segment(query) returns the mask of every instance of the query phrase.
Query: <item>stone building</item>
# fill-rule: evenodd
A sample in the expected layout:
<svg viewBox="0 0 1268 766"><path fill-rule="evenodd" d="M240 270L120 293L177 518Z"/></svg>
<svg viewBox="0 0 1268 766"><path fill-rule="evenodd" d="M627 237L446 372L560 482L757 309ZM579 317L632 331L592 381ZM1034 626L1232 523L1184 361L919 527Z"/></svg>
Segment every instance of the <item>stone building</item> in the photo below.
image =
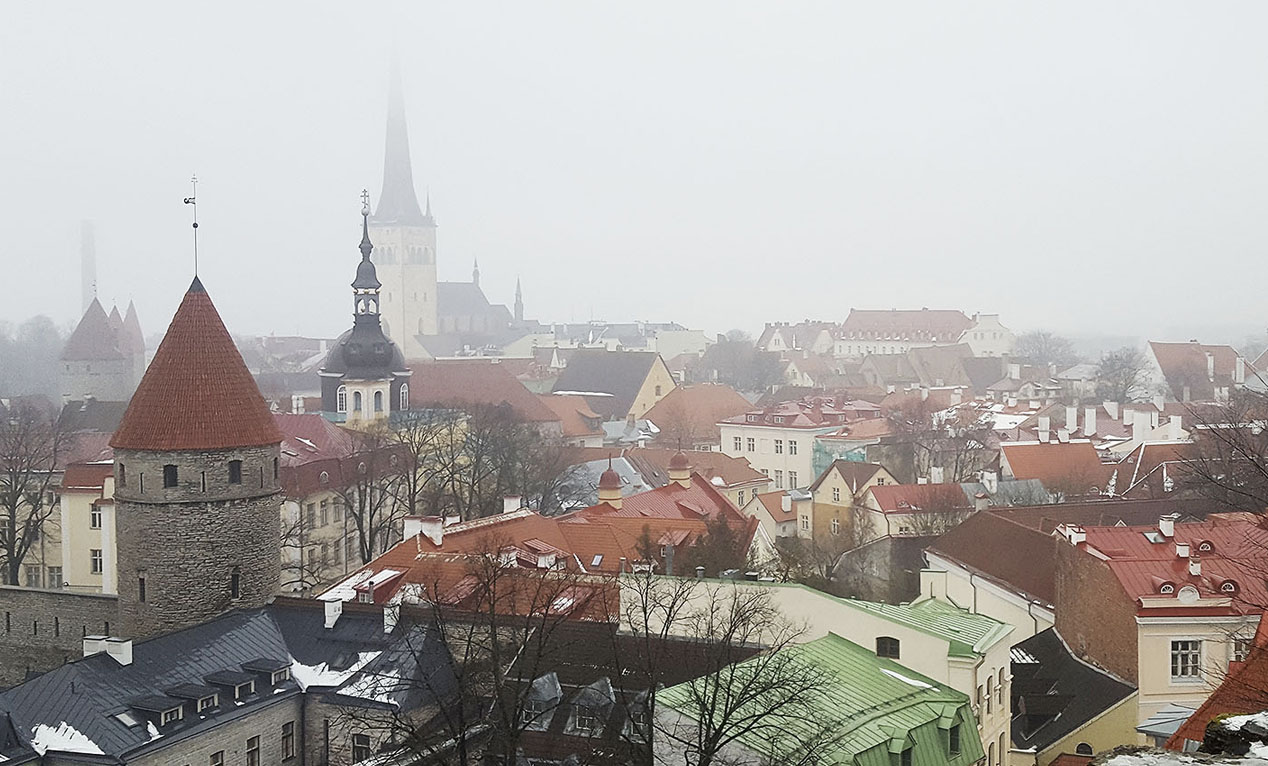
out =
<svg viewBox="0 0 1268 766"><path fill-rule="evenodd" d="M338 338L320 370L323 414L330 420L347 424L351 427L364 427L387 421L393 412L409 409L410 395L408 381L413 372L407 367L400 347L385 335L381 312L381 285L371 254L375 249L369 237L370 206L366 194L363 209L363 237L360 245L361 257L353 284L354 326Z"/></svg>
<svg viewBox="0 0 1268 766"><path fill-rule="evenodd" d="M0 686L18 682L28 673L50 669L81 653L81 638L97 634L144 638L181 629L235 609L262 606L279 588L280 432L201 282L194 279L110 443L114 450L113 480L116 594L0 585Z"/></svg>
<svg viewBox="0 0 1268 766"><path fill-rule="evenodd" d="M153 635L196 624L232 608L260 607L277 592L279 581L279 445L283 437L201 282L195 277L111 442L114 452L119 596L123 629L131 636Z"/></svg>
<svg viewBox="0 0 1268 766"><path fill-rule="evenodd" d="M63 401L93 399L105 401L128 401L145 370L145 346L135 308L130 302L126 317L119 314L116 306L108 316L97 299L93 298L65 346L60 357L60 386Z"/></svg>

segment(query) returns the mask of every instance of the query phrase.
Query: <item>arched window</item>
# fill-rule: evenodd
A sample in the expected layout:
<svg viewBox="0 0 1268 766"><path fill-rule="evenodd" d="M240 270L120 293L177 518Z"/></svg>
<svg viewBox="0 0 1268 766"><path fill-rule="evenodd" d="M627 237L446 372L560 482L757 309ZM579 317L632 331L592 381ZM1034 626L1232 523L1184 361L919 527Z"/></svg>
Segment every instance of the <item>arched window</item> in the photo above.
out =
<svg viewBox="0 0 1268 766"><path fill-rule="evenodd" d="M899 639L893 637L881 636L876 639L876 656L894 659L900 659L900 643Z"/></svg>
<svg viewBox="0 0 1268 766"><path fill-rule="evenodd" d="M1080 755L1091 756L1095 754L1092 747L1089 743L1081 742L1076 747L1076 754Z"/></svg>
<svg viewBox="0 0 1268 766"><path fill-rule="evenodd" d="M353 399L353 411L359 413L362 411L362 393L359 391L354 392Z"/></svg>
<svg viewBox="0 0 1268 766"><path fill-rule="evenodd" d="M328 472L322 471L319 475L319 482L322 486L329 484L329 476Z"/></svg>
<svg viewBox="0 0 1268 766"><path fill-rule="evenodd" d="M342 413L347 412L347 389L345 385L340 385L337 390L336 395L336 411Z"/></svg>
<svg viewBox="0 0 1268 766"><path fill-rule="evenodd" d="M408 383L402 383L399 392L399 410L409 410L409 388Z"/></svg>
<svg viewBox="0 0 1268 766"><path fill-rule="evenodd" d="M374 402L374 412L383 412L383 395L382 391L375 391L373 400Z"/></svg>

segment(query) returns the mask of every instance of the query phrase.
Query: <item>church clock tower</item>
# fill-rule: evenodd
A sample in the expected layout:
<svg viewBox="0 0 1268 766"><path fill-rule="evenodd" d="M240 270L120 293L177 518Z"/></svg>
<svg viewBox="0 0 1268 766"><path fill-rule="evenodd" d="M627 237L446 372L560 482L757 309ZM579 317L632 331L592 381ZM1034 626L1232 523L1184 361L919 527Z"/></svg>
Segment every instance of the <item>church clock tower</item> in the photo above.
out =
<svg viewBox="0 0 1268 766"><path fill-rule="evenodd" d="M437 227L428 196L425 211L420 208L413 182L408 136L399 69L394 63L392 68L387 122L383 186L377 209L369 223L375 244L374 261L382 283L380 312L384 329L408 359L419 359L428 356L415 336L437 334Z"/></svg>

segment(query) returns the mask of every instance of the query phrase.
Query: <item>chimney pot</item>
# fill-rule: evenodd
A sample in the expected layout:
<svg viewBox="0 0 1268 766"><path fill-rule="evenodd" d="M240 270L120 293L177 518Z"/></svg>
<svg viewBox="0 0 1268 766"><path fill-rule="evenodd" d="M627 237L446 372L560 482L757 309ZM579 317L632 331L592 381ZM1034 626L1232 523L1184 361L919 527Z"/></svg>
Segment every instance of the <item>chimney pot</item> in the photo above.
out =
<svg viewBox="0 0 1268 766"><path fill-rule="evenodd" d="M132 664L133 660L133 643L131 639L113 638L106 638L104 642L106 653L122 666L128 666Z"/></svg>
<svg viewBox="0 0 1268 766"><path fill-rule="evenodd" d="M1178 558L1188 558L1190 554L1190 548L1189 544L1178 541L1176 541L1175 545Z"/></svg>
<svg viewBox="0 0 1268 766"><path fill-rule="evenodd" d="M1168 538L1174 537L1174 525L1179 515L1173 514L1168 514L1159 518L1159 530L1163 537Z"/></svg>
<svg viewBox="0 0 1268 766"><path fill-rule="evenodd" d="M327 630L333 628L342 614L343 606L343 601L336 599L324 601L324 626Z"/></svg>
<svg viewBox="0 0 1268 766"><path fill-rule="evenodd" d="M1188 566L1189 574L1196 577L1201 576L1202 571L1200 557L1194 553L1188 560Z"/></svg>

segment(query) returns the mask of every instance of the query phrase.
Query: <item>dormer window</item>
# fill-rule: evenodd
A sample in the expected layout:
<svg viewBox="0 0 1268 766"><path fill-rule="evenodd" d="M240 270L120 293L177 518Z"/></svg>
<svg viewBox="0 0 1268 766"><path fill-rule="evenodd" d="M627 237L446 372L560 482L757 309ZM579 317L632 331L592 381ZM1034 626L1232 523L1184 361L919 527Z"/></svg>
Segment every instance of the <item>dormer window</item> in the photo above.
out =
<svg viewBox="0 0 1268 766"><path fill-rule="evenodd" d="M1229 580L1225 580L1220 587L1221 592L1232 594L1237 592L1238 587L1235 581Z"/></svg>
<svg viewBox="0 0 1268 766"><path fill-rule="evenodd" d="M329 475L327 471L322 471L319 475L319 483L324 486L329 484Z"/></svg>
<svg viewBox="0 0 1268 766"><path fill-rule="evenodd" d="M373 596L372 591L366 590L358 592L358 602L364 604L373 604Z"/></svg>
<svg viewBox="0 0 1268 766"><path fill-rule="evenodd" d="M291 676L291 671L289 667L274 671L270 675L270 684L275 686L280 683L290 680Z"/></svg>
<svg viewBox="0 0 1268 766"><path fill-rule="evenodd" d="M235 700L241 700L245 697L255 693L255 680L251 680L244 683L234 685L234 696Z"/></svg>
<svg viewBox="0 0 1268 766"><path fill-rule="evenodd" d="M1175 590L1174 584L1170 583L1163 583L1159 589L1159 593L1165 595L1169 595L1174 594Z"/></svg>
<svg viewBox="0 0 1268 766"><path fill-rule="evenodd" d="M199 698L197 701L197 712L201 713L212 708L218 707L219 703L218 694L214 694L210 696Z"/></svg>
<svg viewBox="0 0 1268 766"><path fill-rule="evenodd" d="M183 706L161 712L160 725L165 726L179 721L183 719Z"/></svg>
<svg viewBox="0 0 1268 766"><path fill-rule="evenodd" d="M574 727L579 733L588 734L598 733L601 725L600 717L595 709L585 706L576 706L575 711Z"/></svg>
<svg viewBox="0 0 1268 766"><path fill-rule="evenodd" d="M1212 552L1214 547L1212 542L1208 541L1203 541L1199 543L1197 550L1202 553L1208 553Z"/></svg>

